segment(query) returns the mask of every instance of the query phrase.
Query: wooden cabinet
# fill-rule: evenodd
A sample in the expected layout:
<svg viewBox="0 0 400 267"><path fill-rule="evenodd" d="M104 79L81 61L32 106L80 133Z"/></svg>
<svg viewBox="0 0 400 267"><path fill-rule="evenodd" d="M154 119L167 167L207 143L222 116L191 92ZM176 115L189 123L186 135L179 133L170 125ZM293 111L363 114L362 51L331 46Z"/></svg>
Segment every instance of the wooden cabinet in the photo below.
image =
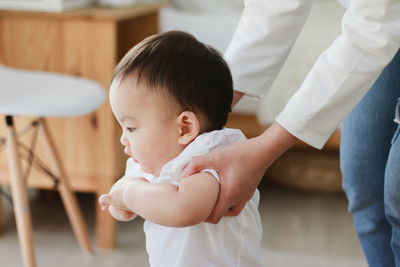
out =
<svg viewBox="0 0 400 267"><path fill-rule="evenodd" d="M122 57L132 46L146 37L158 32L158 10L164 4L154 3L147 3L119 9L108 9L94 6L89 8L59 13L0 11L0 64L18 68L65 73L89 78L98 81L108 90L110 81L114 67ZM92 192L98 195L107 192L116 179L123 174L126 158L119 142L120 132L119 127L112 114L107 101L99 110L92 114L86 116L74 118L52 118L48 120L50 129L55 141L71 183L72 188L76 191L85 192ZM101 212L100 208L96 205L97 222L96 227L97 246L103 248L113 248L115 240L115 222L107 213ZM50 188L54 186L52 180L33 170L28 182L32 187L45 188ZM8 183L8 171L5 153L0 153L0 183ZM22 127L27 120L19 117L16 122L17 129ZM0 126L3 133L5 120L1 117ZM29 142L30 138L29 133L25 138L25 142ZM42 153L39 146L37 150L40 157Z"/></svg>

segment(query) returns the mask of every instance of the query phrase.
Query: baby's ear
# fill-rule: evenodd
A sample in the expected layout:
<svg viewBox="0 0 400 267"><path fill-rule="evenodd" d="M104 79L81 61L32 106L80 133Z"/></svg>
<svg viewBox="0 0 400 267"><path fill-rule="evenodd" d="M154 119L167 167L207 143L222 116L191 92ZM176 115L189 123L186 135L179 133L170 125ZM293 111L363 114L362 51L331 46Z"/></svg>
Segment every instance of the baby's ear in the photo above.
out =
<svg viewBox="0 0 400 267"><path fill-rule="evenodd" d="M198 136L200 129L200 125L199 120L195 114L196 113L194 113L190 111L184 111L178 116L177 121L179 129L179 135L178 142L183 145L187 145L188 144Z"/></svg>

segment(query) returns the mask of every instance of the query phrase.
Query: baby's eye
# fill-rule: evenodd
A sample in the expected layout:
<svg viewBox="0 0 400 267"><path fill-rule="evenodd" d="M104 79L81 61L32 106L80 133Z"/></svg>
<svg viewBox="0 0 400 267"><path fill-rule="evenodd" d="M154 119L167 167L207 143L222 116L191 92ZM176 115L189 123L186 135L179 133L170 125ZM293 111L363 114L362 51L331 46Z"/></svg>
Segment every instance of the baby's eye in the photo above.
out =
<svg viewBox="0 0 400 267"><path fill-rule="evenodd" d="M133 127L127 127L127 129L126 127L127 131L131 133L135 131L135 128Z"/></svg>

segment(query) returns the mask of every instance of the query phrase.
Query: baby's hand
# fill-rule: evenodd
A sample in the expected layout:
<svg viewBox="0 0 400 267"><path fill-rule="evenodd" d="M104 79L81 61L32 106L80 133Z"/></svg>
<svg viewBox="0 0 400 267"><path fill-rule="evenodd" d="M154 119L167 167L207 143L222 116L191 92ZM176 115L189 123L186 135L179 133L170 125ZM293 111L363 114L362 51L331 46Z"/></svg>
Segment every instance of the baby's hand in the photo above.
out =
<svg viewBox="0 0 400 267"><path fill-rule="evenodd" d="M111 206L110 205L109 210L110 214L117 220L124 222L126 222L134 219L137 215L129 210L127 209L118 209Z"/></svg>
<svg viewBox="0 0 400 267"><path fill-rule="evenodd" d="M99 203L103 211L108 209L111 203L111 195L109 194L104 194L99 197Z"/></svg>
<svg viewBox="0 0 400 267"><path fill-rule="evenodd" d="M127 184L137 179L138 178L124 176L115 183L110 190L109 194L104 194L100 196L99 200L102 210L108 210L112 216L116 219L120 221L128 221L134 219L137 215L126 207L122 200L123 191Z"/></svg>
<svg viewBox="0 0 400 267"><path fill-rule="evenodd" d="M113 217L118 220L121 221L126 222L124 221L129 221L135 218L137 215L128 209L123 207L116 207L112 205L112 198L110 194L104 194L100 196L99 200L99 204L100 204L103 211L108 210Z"/></svg>

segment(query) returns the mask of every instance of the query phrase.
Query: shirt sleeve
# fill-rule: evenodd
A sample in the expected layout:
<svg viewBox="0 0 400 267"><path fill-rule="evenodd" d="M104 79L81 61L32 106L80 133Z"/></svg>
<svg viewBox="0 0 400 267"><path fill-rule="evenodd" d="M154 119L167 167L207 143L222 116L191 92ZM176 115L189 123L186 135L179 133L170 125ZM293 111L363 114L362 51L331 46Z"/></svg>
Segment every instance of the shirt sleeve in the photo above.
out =
<svg viewBox="0 0 400 267"><path fill-rule="evenodd" d="M207 172L211 174L218 182L219 184L220 182L220 178L217 172L218 171L216 171L213 169L205 169L199 172Z"/></svg>
<svg viewBox="0 0 400 267"><path fill-rule="evenodd" d="M255 99L262 100L282 67L309 14L311 7L311 0L244 0L245 7L241 19L240 19L232 40L224 55L232 73L234 84L234 89L243 93Z"/></svg>
<svg viewBox="0 0 400 267"><path fill-rule="evenodd" d="M324 53L319 57L300 88L289 101L285 108L275 120L294 135L309 144L317 148L322 148L329 137L348 113L352 110L371 87L383 69L391 60L399 49L400 41L400 1L394 0L353 0L345 14L342 21L342 33Z"/></svg>
<svg viewBox="0 0 400 267"><path fill-rule="evenodd" d="M329 137L343 119L358 103L375 81L383 69L391 60L399 48L400 44L400 0L352 0L342 20L342 33L318 59L298 91L293 96L276 120L280 124L292 134L307 143L317 148L322 148ZM237 82L242 88L253 86L244 82L249 77L256 79L262 76L262 72L255 72L245 78L237 77L243 82ZM255 92L261 96L271 84L258 84L263 87L255 89L243 89L244 93L252 94ZM264 49L269 49L268 39L264 36ZM259 69L256 64L271 65L258 61L253 68ZM247 60L245 65L253 65L252 60ZM256 49L261 50L263 45L259 44ZM245 31L240 34L245 37Z"/></svg>

